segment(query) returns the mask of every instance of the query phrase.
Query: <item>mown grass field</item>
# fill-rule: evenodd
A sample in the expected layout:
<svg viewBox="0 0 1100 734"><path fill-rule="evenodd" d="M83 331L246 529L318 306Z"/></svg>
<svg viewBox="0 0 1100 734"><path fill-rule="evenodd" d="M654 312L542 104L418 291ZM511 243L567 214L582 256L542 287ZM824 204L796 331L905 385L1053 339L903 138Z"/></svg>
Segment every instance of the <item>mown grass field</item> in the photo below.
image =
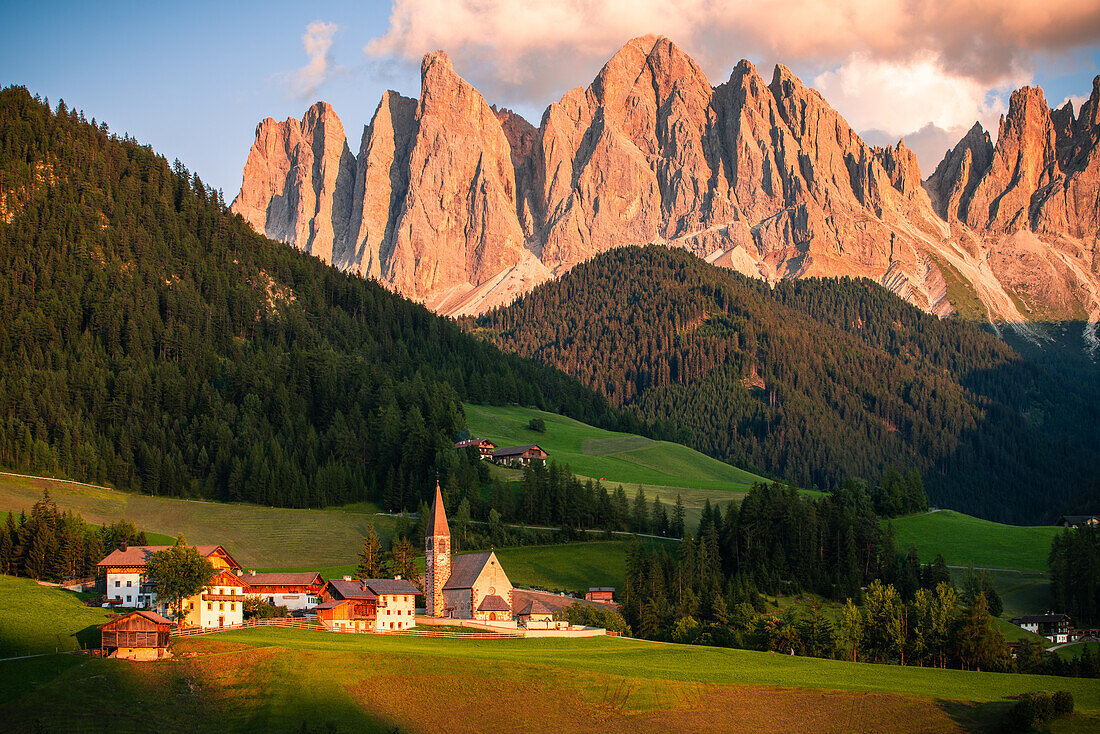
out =
<svg viewBox="0 0 1100 734"><path fill-rule="evenodd" d="M98 645L98 634L94 629L109 617L107 609L83 606L78 595L53 587L42 586L32 580L0 575L0 658L77 650Z"/></svg>
<svg viewBox="0 0 1100 734"><path fill-rule="evenodd" d="M940 552L949 565L1015 569L1045 572L1052 539L1062 530L1055 526L1013 526L983 520L950 510L941 510L936 512L893 519L899 550L916 547L922 561L929 562Z"/></svg>
<svg viewBox="0 0 1100 734"><path fill-rule="evenodd" d="M994 731L1012 696L1029 690L1071 690L1080 712L1054 729L1086 731L1100 723L1100 686L1089 680L869 665L753 652L604 638L523 640L475 640L340 634L275 628L234 632L175 641L173 660L144 664L65 655L0 662L0 716L10 730L79 731L298 731L304 722L317 731L586 731L633 732L654 730L732 732L781 731L847 732L926 731L935 732ZM26 621L8 614L17 598L0 594L0 633L19 638ZM55 623L70 635L78 622L63 612ZM74 604L59 590L42 590Z"/></svg>
<svg viewBox="0 0 1100 734"><path fill-rule="evenodd" d="M59 507L77 512L89 523L104 524L124 518L133 522L139 529L173 538L181 531L192 544L223 544L244 568L303 566L326 566L350 563L354 559L369 523L373 522L380 535L388 538L396 524L395 518L374 515L375 508L366 504L354 505L351 512L341 508L317 510L276 508L255 505L172 499L86 486L58 480L28 479L0 473L0 512L28 510L47 487Z"/></svg>
<svg viewBox="0 0 1100 734"><path fill-rule="evenodd" d="M591 426L560 415L527 408L464 404L468 428L473 436L492 439L499 446L537 444L548 452L551 459L568 464L577 475L632 487L639 484L654 488L746 492L756 481L765 481L761 477L712 458L679 444L655 441L637 435L613 432ZM543 418L546 426L545 432L537 432L526 427L532 418Z"/></svg>
<svg viewBox="0 0 1100 734"><path fill-rule="evenodd" d="M191 543L221 543L247 569L264 571L283 570L320 571L326 579L354 573L363 535L371 521L384 538L392 534L396 519L372 514L375 508L364 503L348 508L317 510L293 510L252 505L174 500L77 485L61 481L20 479L0 474L0 511L29 509L47 486L59 507L76 511L88 521L99 524L125 517L145 531L151 544L169 544L180 531ZM505 547L497 551L514 585L560 590L582 590L599 585L622 586L625 581L625 559L628 540L616 540L545 546Z"/></svg>

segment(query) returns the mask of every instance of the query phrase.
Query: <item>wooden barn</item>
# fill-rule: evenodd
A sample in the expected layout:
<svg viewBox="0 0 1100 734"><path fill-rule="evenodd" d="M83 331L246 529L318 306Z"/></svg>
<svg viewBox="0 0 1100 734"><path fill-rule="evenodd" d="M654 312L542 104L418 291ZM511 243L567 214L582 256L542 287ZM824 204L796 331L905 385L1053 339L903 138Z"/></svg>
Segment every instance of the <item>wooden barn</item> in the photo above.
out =
<svg viewBox="0 0 1100 734"><path fill-rule="evenodd" d="M169 657L168 646L172 622L159 614L149 611L137 611L117 616L101 627L101 652L104 657L114 657L135 660L154 660Z"/></svg>

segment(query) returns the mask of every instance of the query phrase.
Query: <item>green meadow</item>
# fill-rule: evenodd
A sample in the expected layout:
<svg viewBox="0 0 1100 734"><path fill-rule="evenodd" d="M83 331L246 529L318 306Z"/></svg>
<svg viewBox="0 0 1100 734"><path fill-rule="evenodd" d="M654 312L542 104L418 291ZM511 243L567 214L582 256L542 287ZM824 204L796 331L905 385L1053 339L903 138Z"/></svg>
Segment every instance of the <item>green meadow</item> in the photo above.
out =
<svg viewBox="0 0 1100 734"><path fill-rule="evenodd" d="M522 728L530 732L687 730L698 731L993 731L1015 695L1029 691L1069 690L1079 713L1058 723L1055 731L1086 731L1100 723L1100 688L1094 680L885 666L615 638L477 640L375 635L348 635L268 627L173 641L174 659L156 663L134 663L68 654L0 661L0 717L11 730L78 731L301 731L304 724L312 731L465 731ZM26 640L20 651L28 655L48 644L38 630L49 626L53 635L77 641L91 619L74 595L21 579L0 578L0 640ZM12 614L19 606L50 609L50 617Z"/></svg>
<svg viewBox="0 0 1100 734"><path fill-rule="evenodd" d="M935 512L898 518L892 521L896 531L898 548L904 550L915 546L923 562L930 562L939 552L950 565L1026 570L1043 572L1047 571L1047 559L1053 537L1062 531L1057 526L1013 526L983 520L950 510L941 510Z"/></svg>

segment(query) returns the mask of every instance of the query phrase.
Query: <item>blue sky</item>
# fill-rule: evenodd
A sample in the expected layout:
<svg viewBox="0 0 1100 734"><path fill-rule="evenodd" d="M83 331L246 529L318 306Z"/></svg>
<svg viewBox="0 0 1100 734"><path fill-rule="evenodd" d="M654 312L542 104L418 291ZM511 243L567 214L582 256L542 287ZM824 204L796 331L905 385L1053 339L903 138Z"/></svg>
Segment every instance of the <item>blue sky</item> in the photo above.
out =
<svg viewBox="0 0 1100 734"><path fill-rule="evenodd" d="M381 1L315 3L269 2L246 6L236 3L111 3L107 10L87 3L6 3L0 13L5 38L0 47L0 85L21 84L56 103L58 99L152 146L170 160L176 157L231 199L236 193L257 122L266 117L299 117L316 98L331 102L345 125L353 153L383 91L389 87L414 98L419 93L418 56L440 46L453 56L456 68L493 101L514 108L537 125L543 108L570 86L587 84L605 59L632 36L651 31L666 34L698 58L714 84L722 82L741 55L751 59L767 78L772 63L780 60L821 91L860 130L882 130L867 137L877 143L914 135L929 122L943 133L918 151L926 176L945 142L980 116L991 132L1013 86L1028 82L1042 84L1054 106L1070 95L1086 96L1100 67L1100 52L1090 24L1100 12L1078 11L1076 27L1087 26L1083 32L1069 33L1063 47L1018 36L1027 53L1001 48L1005 68L974 68L969 60L952 56L950 40L928 42L928 48L883 48L870 34L852 36L850 48L830 46L822 28L820 43L792 45L731 14L728 32L717 40L708 29L686 23L666 8L695 0L636 1L637 13L628 18L590 17L592 2L576 12L577 26L537 15L539 10L559 11L577 0L537 0L517 5L515 0L398 0L396 9ZM308 25L317 21L337 25L316 92L305 96L294 88L294 74L310 61L302 41ZM909 98L883 102L884 88L896 90L900 82ZM931 107L946 97L954 101L924 115L924 98ZM379 38L369 55L363 48Z"/></svg>

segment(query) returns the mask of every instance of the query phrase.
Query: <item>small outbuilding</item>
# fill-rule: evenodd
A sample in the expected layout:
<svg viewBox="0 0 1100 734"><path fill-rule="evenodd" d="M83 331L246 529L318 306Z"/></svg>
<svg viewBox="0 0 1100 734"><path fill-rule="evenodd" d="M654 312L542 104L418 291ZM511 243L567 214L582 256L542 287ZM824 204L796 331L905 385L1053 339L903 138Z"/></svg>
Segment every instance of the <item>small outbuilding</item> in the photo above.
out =
<svg viewBox="0 0 1100 734"><path fill-rule="evenodd" d="M152 611L137 611L117 616L101 627L101 652L104 657L112 657L135 660L154 660L169 657L168 647L172 622L166 618Z"/></svg>
<svg viewBox="0 0 1100 734"><path fill-rule="evenodd" d="M516 614L516 620L520 626L531 629L539 628L544 629L553 626L553 612L541 602L535 599L526 601Z"/></svg>
<svg viewBox="0 0 1100 734"><path fill-rule="evenodd" d="M609 604L613 603L614 599L615 587L590 587L588 591L585 595L585 600L589 601Z"/></svg>

